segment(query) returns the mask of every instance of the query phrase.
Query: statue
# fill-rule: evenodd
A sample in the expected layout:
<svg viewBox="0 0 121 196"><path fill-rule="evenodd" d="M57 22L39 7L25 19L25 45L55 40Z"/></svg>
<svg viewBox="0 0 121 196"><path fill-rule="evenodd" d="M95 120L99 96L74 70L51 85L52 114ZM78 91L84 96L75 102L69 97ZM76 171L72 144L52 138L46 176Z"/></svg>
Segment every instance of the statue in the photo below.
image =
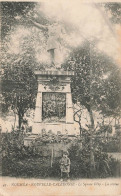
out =
<svg viewBox="0 0 121 196"><path fill-rule="evenodd" d="M61 66L59 62L59 59L58 52L60 52L61 41L61 37L62 33L65 33L64 29L59 25L60 24L56 22L52 24L47 25L43 25L32 20L31 21L34 25L35 26L40 29L44 31L47 31L48 35L47 46L47 52L49 52L51 61L51 65L56 66L56 68L61 68Z"/></svg>

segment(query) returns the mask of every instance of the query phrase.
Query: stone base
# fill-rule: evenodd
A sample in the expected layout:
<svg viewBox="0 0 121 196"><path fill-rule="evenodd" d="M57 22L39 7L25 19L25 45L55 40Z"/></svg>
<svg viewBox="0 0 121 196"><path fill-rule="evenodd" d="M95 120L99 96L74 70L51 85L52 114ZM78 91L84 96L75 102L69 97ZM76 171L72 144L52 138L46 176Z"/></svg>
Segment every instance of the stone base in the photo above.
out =
<svg viewBox="0 0 121 196"><path fill-rule="evenodd" d="M24 146L29 146L33 143L31 142L34 142L38 135L36 134L31 134L29 135L24 138Z"/></svg>
<svg viewBox="0 0 121 196"><path fill-rule="evenodd" d="M58 131L62 133L63 134L65 134L67 131L69 135L74 134L74 124L72 123L45 123L47 124L43 123L34 123L32 130L32 133L35 134L41 134L41 130L44 129L45 129L47 133L49 130L53 130L51 131L55 134L57 134Z"/></svg>

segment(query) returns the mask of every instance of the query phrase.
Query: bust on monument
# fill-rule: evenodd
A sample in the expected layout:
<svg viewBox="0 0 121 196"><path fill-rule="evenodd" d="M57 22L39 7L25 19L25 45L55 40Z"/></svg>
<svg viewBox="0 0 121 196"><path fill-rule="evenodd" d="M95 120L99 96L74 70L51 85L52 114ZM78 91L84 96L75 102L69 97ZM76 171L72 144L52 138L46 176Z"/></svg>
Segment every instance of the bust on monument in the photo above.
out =
<svg viewBox="0 0 121 196"><path fill-rule="evenodd" d="M59 54L61 46L61 42L62 34L65 33L64 28L62 28L60 24L56 22L55 22L52 24L43 25L39 23L32 20L31 21L33 24L35 26L43 31L46 31L48 33L47 48L47 53L48 51L50 55L51 65L57 68L61 68L61 64L59 62Z"/></svg>

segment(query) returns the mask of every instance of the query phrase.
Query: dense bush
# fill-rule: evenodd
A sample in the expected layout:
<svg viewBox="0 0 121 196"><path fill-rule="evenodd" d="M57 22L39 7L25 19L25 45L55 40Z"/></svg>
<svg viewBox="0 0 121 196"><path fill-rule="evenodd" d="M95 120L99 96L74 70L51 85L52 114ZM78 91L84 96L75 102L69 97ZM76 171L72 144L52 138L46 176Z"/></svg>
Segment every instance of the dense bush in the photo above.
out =
<svg viewBox="0 0 121 196"><path fill-rule="evenodd" d="M113 136L110 140L105 143L104 143L103 147L103 151L108 152L121 152L121 148L120 139L118 138L113 138Z"/></svg>
<svg viewBox="0 0 121 196"><path fill-rule="evenodd" d="M48 178L60 178L60 167L59 162L60 158L54 157L52 168L51 165L51 156L43 157L41 153L37 148L35 143L28 147L25 147L23 144L24 134L18 130L15 130L10 133L3 134L2 137L2 175L5 176L27 177ZM89 135L87 134L84 138L74 137L73 141L65 136L58 137L52 136L51 140L48 141L48 137L44 135L41 142L57 142L56 143L60 142L60 139L66 141L65 144L71 142L69 150L69 157L71 161L71 167L70 176L72 179L79 178L88 178L92 177L96 178L115 177L119 176L120 165L119 161L116 160L108 156L108 154L103 152L100 144L98 140L93 141L93 145L94 161L93 176L90 176L90 154ZM37 140L41 139L40 136Z"/></svg>
<svg viewBox="0 0 121 196"><path fill-rule="evenodd" d="M103 153L99 150L95 151L94 154L94 167L92 169L93 173L91 177L90 174L91 176L90 172L91 168L90 161L90 150L84 149L86 148L79 149L79 146L74 146L76 147L71 146L73 147L70 150L70 158L72 163L71 170L71 174L73 177L77 177L77 178L81 177L86 178L92 177L97 178L112 176L111 171L110 164L111 160L106 153Z"/></svg>

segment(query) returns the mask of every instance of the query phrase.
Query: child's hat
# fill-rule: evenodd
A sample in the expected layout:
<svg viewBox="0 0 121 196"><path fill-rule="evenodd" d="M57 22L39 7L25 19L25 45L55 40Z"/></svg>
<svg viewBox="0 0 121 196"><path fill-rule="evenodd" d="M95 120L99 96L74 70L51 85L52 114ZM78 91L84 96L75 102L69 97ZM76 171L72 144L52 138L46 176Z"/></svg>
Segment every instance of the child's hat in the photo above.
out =
<svg viewBox="0 0 121 196"><path fill-rule="evenodd" d="M69 155L68 151L63 151L63 154L68 155Z"/></svg>

